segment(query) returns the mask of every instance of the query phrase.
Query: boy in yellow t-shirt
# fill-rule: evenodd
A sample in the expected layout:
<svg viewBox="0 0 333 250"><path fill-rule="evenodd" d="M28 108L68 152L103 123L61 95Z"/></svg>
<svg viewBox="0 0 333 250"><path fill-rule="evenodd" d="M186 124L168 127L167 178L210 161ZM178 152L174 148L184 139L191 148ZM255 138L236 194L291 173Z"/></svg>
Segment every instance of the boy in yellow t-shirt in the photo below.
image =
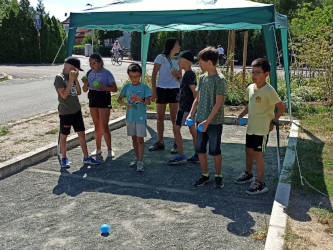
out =
<svg viewBox="0 0 333 250"><path fill-rule="evenodd" d="M265 170L263 155L267 144L269 132L273 129L274 125L278 125L278 120L285 110L284 106L275 90L271 85L266 83L266 78L269 76L270 68L269 62L263 58L258 58L252 62L252 81L254 82L247 87L248 105L238 117L236 124L238 124L239 119L248 113L248 124L246 136L246 171L234 181L238 184L252 182L247 191L245 192L251 195L264 193L269 191L264 182L264 168ZM252 173L253 162L256 161L257 173L257 177L255 180ZM274 114L275 107L277 110L276 114Z"/></svg>

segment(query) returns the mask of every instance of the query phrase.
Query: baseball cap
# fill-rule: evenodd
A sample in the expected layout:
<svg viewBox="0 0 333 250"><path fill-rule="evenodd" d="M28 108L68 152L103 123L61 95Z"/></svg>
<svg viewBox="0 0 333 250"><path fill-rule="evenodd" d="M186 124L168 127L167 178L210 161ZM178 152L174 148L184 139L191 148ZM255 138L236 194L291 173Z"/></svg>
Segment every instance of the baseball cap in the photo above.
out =
<svg viewBox="0 0 333 250"><path fill-rule="evenodd" d="M80 67L80 60L77 58L73 57L69 57L65 59L65 63L67 63L73 65L73 66L81 71L83 71Z"/></svg>
<svg viewBox="0 0 333 250"><path fill-rule="evenodd" d="M183 51L179 53L179 55L174 58L184 58L192 62L193 64L194 62L194 57L193 55L190 51L186 50L188 51Z"/></svg>

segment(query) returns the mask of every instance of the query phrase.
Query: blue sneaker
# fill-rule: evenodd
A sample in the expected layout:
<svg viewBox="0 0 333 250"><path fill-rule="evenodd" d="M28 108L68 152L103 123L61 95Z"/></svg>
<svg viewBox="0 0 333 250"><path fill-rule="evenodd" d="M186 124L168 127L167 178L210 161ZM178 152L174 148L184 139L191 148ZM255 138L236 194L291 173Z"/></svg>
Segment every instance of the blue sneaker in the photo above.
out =
<svg viewBox="0 0 333 250"><path fill-rule="evenodd" d="M62 158L61 161L61 166L62 168L66 168L66 169L70 168L70 163L67 157L66 158Z"/></svg>
<svg viewBox="0 0 333 250"><path fill-rule="evenodd" d="M182 155L176 155L176 156L168 161L168 165L177 165L182 164L186 162L186 157Z"/></svg>
<svg viewBox="0 0 333 250"><path fill-rule="evenodd" d="M186 162L193 163L200 163L200 162L199 158L197 154L195 154L186 160L188 161Z"/></svg>
<svg viewBox="0 0 333 250"><path fill-rule="evenodd" d="M100 163L100 161L96 160L90 156L91 157L83 158L83 164L92 165L99 165Z"/></svg>

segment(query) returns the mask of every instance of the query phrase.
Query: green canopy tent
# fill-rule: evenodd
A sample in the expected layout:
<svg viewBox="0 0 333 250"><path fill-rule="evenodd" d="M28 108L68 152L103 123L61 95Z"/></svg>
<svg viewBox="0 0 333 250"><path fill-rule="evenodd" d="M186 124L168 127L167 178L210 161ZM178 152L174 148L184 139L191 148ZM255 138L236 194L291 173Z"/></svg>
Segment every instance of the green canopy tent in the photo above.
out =
<svg viewBox="0 0 333 250"><path fill-rule="evenodd" d="M141 56L143 72L145 72L149 41L151 33L165 31L183 31L206 30L229 30L252 29L259 29L263 31L265 41L267 57L271 65L270 82L273 87L277 90L277 77L276 70L277 58L276 39L275 35L276 29L280 29L282 42L286 85L287 89L289 112L291 117L289 72L288 59L288 43L287 36L288 22L286 16L276 13L273 5L241 0L160 0L120 0L116 1L111 1L103 6L91 8L81 12L70 13L70 20L67 49L67 56L71 56L77 28L84 27L89 29L136 31L141 32L142 36L141 43Z"/></svg>

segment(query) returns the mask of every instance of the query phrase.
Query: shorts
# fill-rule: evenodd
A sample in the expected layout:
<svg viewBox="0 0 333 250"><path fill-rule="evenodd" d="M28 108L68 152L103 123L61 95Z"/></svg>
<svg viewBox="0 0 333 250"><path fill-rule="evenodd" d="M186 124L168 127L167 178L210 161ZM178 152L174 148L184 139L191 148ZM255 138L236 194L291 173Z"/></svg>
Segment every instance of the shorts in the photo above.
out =
<svg viewBox="0 0 333 250"><path fill-rule="evenodd" d="M206 153L207 143L208 141L209 143L209 154L213 156L220 155L221 153L221 139L223 127L221 123L216 125L208 125L206 132L201 132L197 131L197 139L196 152L200 154L201 153Z"/></svg>
<svg viewBox="0 0 333 250"><path fill-rule="evenodd" d="M252 135L246 134L246 147L248 148L252 148L254 151L259 152L265 152L268 140L268 135L263 136L261 135Z"/></svg>
<svg viewBox="0 0 333 250"><path fill-rule="evenodd" d="M161 104L174 103L178 103L179 101L180 88L161 88L157 87L156 90L157 95L157 99L156 103Z"/></svg>
<svg viewBox="0 0 333 250"><path fill-rule="evenodd" d="M69 135L70 133L71 126L73 126L75 132L80 132L85 131L85 128L82 115L81 110L76 113L73 114L59 115L60 121L60 133L65 135Z"/></svg>
<svg viewBox="0 0 333 250"><path fill-rule="evenodd" d="M111 103L111 93L106 91L103 91L89 90L88 95L89 103L89 107L94 108L107 108L111 109L112 108Z"/></svg>
<svg viewBox="0 0 333 250"><path fill-rule="evenodd" d="M146 128L146 124L131 122L126 122L127 130L127 135L129 136L146 137L147 135Z"/></svg>

